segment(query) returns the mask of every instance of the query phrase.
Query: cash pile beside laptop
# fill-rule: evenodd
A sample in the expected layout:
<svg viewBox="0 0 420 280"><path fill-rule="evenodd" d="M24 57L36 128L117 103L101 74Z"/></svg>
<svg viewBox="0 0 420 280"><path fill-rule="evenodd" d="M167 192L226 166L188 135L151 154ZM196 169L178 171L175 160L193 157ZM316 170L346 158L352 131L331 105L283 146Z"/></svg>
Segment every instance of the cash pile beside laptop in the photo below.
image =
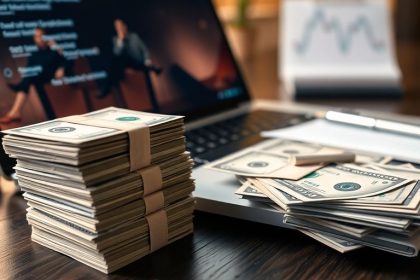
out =
<svg viewBox="0 0 420 280"><path fill-rule="evenodd" d="M20 186L28 203L27 218L32 228L32 239L36 242L73 258L105 273L109 273L193 232L194 199L190 196L195 186L191 177L192 161L185 149L183 117L139 112L115 108L109 108L84 115L68 117L7 131L3 143L6 153L17 159L16 172Z"/></svg>
<svg viewBox="0 0 420 280"><path fill-rule="evenodd" d="M410 164L397 162L388 157L364 154L354 154L350 162L334 162L334 158L339 159L348 152L307 143L282 140L273 140L255 148L251 148L222 159L207 166L211 169L236 174L242 186L235 192L243 198L270 204L279 212L285 225L299 230L311 237L341 252L345 252L367 246L410 257L416 256L420 247L420 182L420 170ZM319 157L324 162L305 164L302 160L315 159ZM299 161L303 164L295 164Z"/></svg>

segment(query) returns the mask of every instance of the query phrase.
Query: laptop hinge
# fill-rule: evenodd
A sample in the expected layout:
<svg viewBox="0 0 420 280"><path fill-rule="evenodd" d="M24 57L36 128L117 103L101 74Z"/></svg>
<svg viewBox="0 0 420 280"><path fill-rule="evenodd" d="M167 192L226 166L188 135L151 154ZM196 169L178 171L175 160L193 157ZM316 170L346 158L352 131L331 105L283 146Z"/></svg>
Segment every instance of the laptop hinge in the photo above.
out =
<svg viewBox="0 0 420 280"><path fill-rule="evenodd" d="M237 115L245 113L250 111L251 109L251 102L245 102L240 104L237 107L215 114L211 116L204 117L187 123L185 127L186 127L187 132L189 130L196 129L196 128L226 119L233 117Z"/></svg>

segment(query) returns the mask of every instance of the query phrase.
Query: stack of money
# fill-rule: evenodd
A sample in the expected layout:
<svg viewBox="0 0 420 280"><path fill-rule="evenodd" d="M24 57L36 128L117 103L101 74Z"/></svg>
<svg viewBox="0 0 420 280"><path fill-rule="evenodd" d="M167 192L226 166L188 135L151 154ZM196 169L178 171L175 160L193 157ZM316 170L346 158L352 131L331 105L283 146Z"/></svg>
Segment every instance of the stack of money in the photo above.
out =
<svg viewBox="0 0 420 280"><path fill-rule="evenodd" d="M27 218L32 228L32 239L36 242L73 258L105 273L110 273L172 242L192 233L194 200L191 196L195 184L191 178L192 161L185 149L183 117L139 112L111 107L85 115L69 117L6 131L6 135L3 140L3 146L9 155L17 159L16 172L20 186L28 203Z"/></svg>
<svg viewBox="0 0 420 280"><path fill-rule="evenodd" d="M243 198L269 204L278 210L286 226L298 229L307 235L341 252L346 252L367 246L406 256L416 256L420 247L420 170L408 163L398 165L388 157L364 154L356 154L354 161L350 163L327 162L309 165L296 166L291 159L297 155L316 155L319 151L332 148L306 143L282 140L273 140L220 160L207 166L212 169L236 174L242 186L235 192ZM302 168L306 168L308 172L303 172Z"/></svg>

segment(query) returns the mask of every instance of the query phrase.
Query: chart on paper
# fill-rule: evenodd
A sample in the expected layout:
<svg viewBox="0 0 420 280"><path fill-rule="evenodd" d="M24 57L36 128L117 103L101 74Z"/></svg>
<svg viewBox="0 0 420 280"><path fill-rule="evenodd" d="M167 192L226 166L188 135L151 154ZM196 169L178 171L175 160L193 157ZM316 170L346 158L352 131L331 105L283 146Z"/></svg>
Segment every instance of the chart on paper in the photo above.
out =
<svg viewBox="0 0 420 280"><path fill-rule="evenodd" d="M304 25L301 37L295 41L295 52L303 56L311 46L312 40L317 40L317 32L325 33L325 35L332 37L331 39L335 40L336 47L342 54L346 55L352 51L353 44L358 45L355 41L359 34L363 36L362 40L365 39L368 46L372 51L378 52L382 52L384 48L384 41L378 38L372 26L372 23L368 17L361 14L357 16L350 22L346 25L336 16L332 16L328 17L328 12L324 9L316 9L314 12Z"/></svg>
<svg viewBox="0 0 420 280"><path fill-rule="evenodd" d="M384 1L370 1L362 4L358 1L287 1L285 7L286 11L284 20L286 24L283 36L284 47L290 62L299 62L307 64L327 63L338 64L381 63L391 59L391 37L388 19L388 12Z"/></svg>

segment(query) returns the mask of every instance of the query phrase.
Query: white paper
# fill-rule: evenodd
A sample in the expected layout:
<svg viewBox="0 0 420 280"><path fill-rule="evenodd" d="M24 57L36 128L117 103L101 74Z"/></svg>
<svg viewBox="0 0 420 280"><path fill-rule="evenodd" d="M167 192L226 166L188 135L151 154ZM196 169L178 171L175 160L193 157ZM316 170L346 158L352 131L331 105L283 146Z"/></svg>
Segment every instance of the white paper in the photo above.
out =
<svg viewBox="0 0 420 280"><path fill-rule="evenodd" d="M324 1L302 0L286 0L282 8L281 36L280 37L281 55L279 56L280 76L285 82L290 84L321 87L355 85L369 87L377 87L398 86L400 78L400 73L395 55L389 9L386 0L374 0Z"/></svg>
<svg viewBox="0 0 420 280"><path fill-rule="evenodd" d="M346 149L351 150L390 156L396 159L418 163L420 163L420 139L415 137L399 134L380 131L349 125L336 123L322 119L317 119L298 125L290 127L271 131L262 132L263 137L287 139L319 144Z"/></svg>

